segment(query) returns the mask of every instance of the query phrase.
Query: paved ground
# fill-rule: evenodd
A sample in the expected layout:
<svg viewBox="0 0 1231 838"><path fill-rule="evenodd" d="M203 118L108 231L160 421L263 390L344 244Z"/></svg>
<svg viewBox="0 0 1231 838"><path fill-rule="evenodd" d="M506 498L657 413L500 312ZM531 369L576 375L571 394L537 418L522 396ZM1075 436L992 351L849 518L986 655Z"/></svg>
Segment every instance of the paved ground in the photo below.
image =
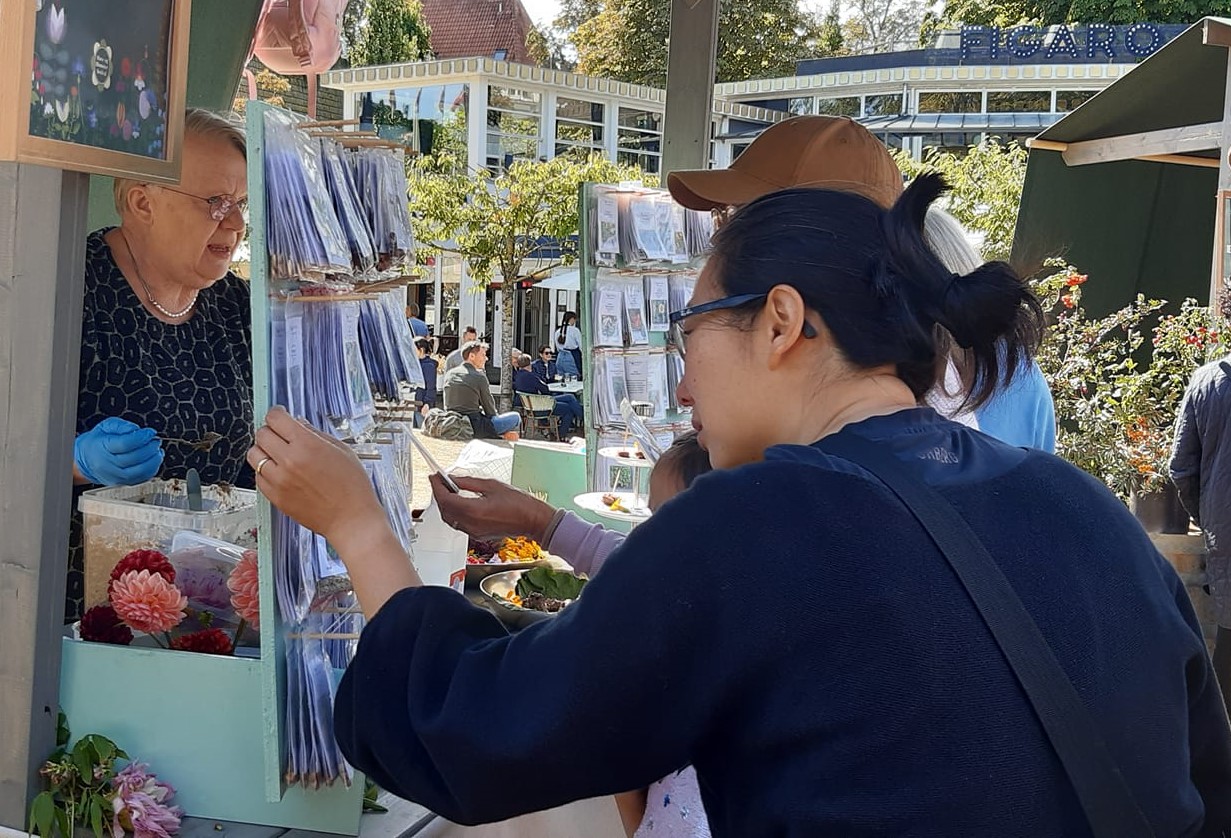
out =
<svg viewBox="0 0 1231 838"><path fill-rule="evenodd" d="M430 500L430 486L428 482L429 468L426 462L417 450L413 450L413 474L411 504L414 509L424 508ZM418 437L441 466L446 469L454 463L466 442L461 442L435 439L416 432Z"/></svg>

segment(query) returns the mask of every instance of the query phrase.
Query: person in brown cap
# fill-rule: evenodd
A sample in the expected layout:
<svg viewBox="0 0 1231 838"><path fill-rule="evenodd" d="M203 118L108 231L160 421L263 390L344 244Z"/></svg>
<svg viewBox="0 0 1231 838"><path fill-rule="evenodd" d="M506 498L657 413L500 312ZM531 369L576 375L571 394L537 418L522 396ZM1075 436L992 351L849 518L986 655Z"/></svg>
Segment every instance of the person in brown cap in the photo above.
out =
<svg viewBox="0 0 1231 838"><path fill-rule="evenodd" d="M723 211L746 204L769 193L795 187L819 188L857 193L889 208L903 191L903 176L884 144L860 124L846 117L820 115L795 117L769 127L726 169L681 171L669 173L667 181L668 189L677 202L690 209Z"/></svg>

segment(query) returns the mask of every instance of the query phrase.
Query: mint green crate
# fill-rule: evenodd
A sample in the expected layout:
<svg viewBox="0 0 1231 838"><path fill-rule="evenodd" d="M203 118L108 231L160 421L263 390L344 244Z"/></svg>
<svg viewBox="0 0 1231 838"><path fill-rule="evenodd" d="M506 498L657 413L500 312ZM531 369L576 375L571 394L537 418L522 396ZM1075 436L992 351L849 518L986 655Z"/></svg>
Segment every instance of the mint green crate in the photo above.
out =
<svg viewBox="0 0 1231 838"><path fill-rule="evenodd" d="M298 787L287 788L279 803L267 802L265 740L270 734L263 723L260 660L85 642L64 638L59 702L75 735L98 733L110 737L134 759L147 763L156 774L178 790L174 801L189 815L200 818L357 836L362 806L364 776L357 773L350 788L340 785L311 792Z"/></svg>
<svg viewBox="0 0 1231 838"><path fill-rule="evenodd" d="M533 495L555 507L565 509L592 523L600 523L606 528L626 533L631 530L631 524L602 518L578 507L572 502L575 497L589 491L588 487L586 454L565 444L533 441L520 441L515 443L511 484Z"/></svg>

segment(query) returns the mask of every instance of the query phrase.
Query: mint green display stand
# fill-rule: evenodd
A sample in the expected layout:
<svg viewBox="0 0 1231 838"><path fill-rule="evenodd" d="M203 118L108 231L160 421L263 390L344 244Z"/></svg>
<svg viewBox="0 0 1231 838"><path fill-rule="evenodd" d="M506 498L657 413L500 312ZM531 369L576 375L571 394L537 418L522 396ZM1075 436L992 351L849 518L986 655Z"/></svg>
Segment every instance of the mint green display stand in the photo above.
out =
<svg viewBox="0 0 1231 838"><path fill-rule="evenodd" d="M193 817L357 836L362 803L363 777L359 775L350 789L340 785L315 791L291 787L278 803L266 800L265 726L261 705L260 660L81 642L66 638L63 642L60 703L75 733L99 733L113 739L134 758L150 765L159 777L178 789L174 802Z"/></svg>

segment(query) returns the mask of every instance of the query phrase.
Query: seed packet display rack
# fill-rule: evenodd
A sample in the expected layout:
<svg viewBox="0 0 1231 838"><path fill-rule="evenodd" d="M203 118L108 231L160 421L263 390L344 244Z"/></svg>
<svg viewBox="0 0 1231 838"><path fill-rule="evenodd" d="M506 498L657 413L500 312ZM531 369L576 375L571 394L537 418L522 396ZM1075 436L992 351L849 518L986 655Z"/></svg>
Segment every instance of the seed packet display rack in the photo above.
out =
<svg viewBox="0 0 1231 838"><path fill-rule="evenodd" d="M408 218L375 218L405 205L404 191L378 203L369 199L379 173L372 171L372 185L363 181L365 170L355 157L353 168L344 159L351 149L362 155L395 155L390 171L405 170L401 152L374 138L337 135L323 142L326 132L281 109L253 101L247 111L255 413L259 421L275 403L355 446L408 551L412 537L409 516L409 424L382 419L377 400L396 411L400 392L423 383L401 307L405 303L398 276L413 249ZM285 518L260 496L257 509L262 650L259 701L263 718L264 799L279 812L268 824L357 835L365 779L345 765L332 734L332 698L339 676L356 644L361 625L343 568L324 541ZM400 229L380 237L387 221ZM293 235L299 223L308 234Z"/></svg>
<svg viewBox="0 0 1231 838"><path fill-rule="evenodd" d="M669 312L685 305L697 280L700 258L708 248L713 223L708 215L687 211L673 202L666 191L625 185L584 184L580 193L581 272L579 325L582 337L588 483L592 492L632 489L644 498L650 469L629 467L599 451L632 448L653 455L652 448L662 449L690 426L690 412L678 404L674 392L683 371L683 360L670 338ZM652 439L641 441L624 414L631 407Z"/></svg>

